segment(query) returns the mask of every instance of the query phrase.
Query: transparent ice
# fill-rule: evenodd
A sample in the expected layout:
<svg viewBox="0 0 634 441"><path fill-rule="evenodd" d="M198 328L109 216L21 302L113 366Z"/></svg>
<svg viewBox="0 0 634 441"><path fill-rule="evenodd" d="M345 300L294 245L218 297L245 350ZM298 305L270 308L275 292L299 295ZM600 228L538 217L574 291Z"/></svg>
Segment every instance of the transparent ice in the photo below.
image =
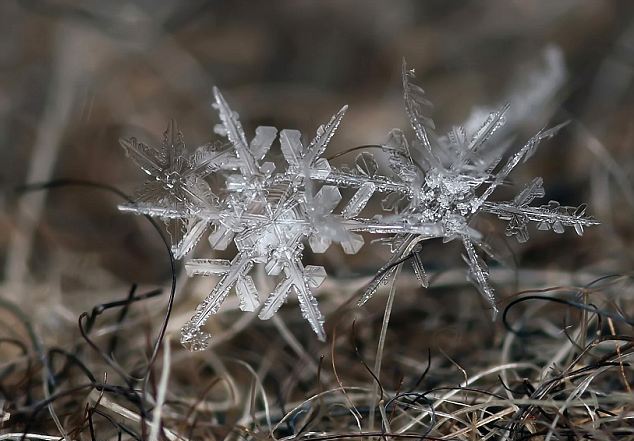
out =
<svg viewBox="0 0 634 441"><path fill-rule="evenodd" d="M585 214L586 206L564 207L553 201L539 206L530 203L544 196L541 178L535 178L510 201L491 201L491 196L519 163L531 158L541 140L552 137L562 126L539 132L518 149L495 136L504 122L508 105L490 114L476 130L455 126L445 135L437 136L425 92L413 82L415 73L403 62L402 76L405 107L414 136L410 140L402 130L394 129L381 146L390 170L381 170L372 153L361 151L350 166L333 167L323 155L345 114L347 105L319 127L309 143L304 144L300 131L259 126L252 137L248 137L237 116L218 89L214 88L214 106L221 120L214 131L227 141L216 145L204 145L189 153L175 123L170 123L160 147L149 147L133 138L120 140L126 152L150 178L138 192L134 203L119 206L122 210L163 219L171 235L174 257L183 259L206 233L213 250L226 250L232 242L237 250L233 259L191 259L184 263L189 276L219 276L218 282L181 330L181 342L191 350L204 350L211 336L202 329L210 316L217 312L226 298L234 289L242 311L258 311L259 319L270 319L292 294L297 297L301 313L321 341L325 339L324 318L312 293L327 277L323 266L304 265L302 258L305 244L315 253L323 253L335 242L348 254L355 254L365 245L362 233L381 236L379 241L389 244L393 256L383 265L358 302L363 305L401 262L409 261L423 287L429 283L420 256L423 241L436 238L461 241L469 278L497 314L497 306L482 253L490 254L481 233L472 226L477 215L488 214L507 222L506 234L524 243L529 237L529 223L535 223L538 229L562 233L567 226L579 233L598 222ZM278 284L267 296L260 295L250 273L258 263ZM277 139L282 150L284 166L276 168L269 150ZM380 214L362 216L371 198L380 198ZM223 187L214 193L207 181L211 175L222 177ZM352 197L342 202L342 188L352 189Z"/></svg>

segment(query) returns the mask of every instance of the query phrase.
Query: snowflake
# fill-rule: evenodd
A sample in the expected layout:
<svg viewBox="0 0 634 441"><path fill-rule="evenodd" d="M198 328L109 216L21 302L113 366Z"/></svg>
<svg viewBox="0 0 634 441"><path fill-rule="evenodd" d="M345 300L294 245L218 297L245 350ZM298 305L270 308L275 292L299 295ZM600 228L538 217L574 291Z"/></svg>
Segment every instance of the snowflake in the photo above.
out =
<svg viewBox="0 0 634 441"><path fill-rule="evenodd" d="M363 151L350 167L335 168L322 156L346 113L346 105L318 130L310 143L303 145L300 131L286 129L279 132L273 127L258 127L250 143L239 119L218 89L214 88L214 105L222 122L214 130L227 140L219 146L204 145L189 154L174 122L170 124L159 149L140 144L133 138L120 141L125 151L151 178L138 193L134 203L120 206L122 210L162 218L170 228L175 256L182 259L210 228L209 243L214 250L225 250L233 242L237 250L233 259L192 259L184 263L189 276L221 276L218 282L181 331L181 342L191 350L204 350L211 336L202 329L209 317L217 312L233 288L238 297L241 311L258 311L259 319L271 319L291 294L297 297L301 312L321 341L325 339L324 319L313 293L326 277L324 267L302 264L305 243L316 253L323 253L336 241L348 255L357 253L365 243L361 232L378 235L391 246L392 256L363 293L359 304L365 303L397 266L408 259L423 287L429 284L420 256L421 242L431 239L461 240L470 279L496 314L495 294L489 282L487 266L479 253L489 249L473 222L477 215L489 214L509 223L505 233L521 242L528 240L528 223L537 223L538 229L562 233L565 227L573 227L578 234L598 222L585 214L585 206L563 207L554 201L538 207L529 204L544 195L541 178L536 178L511 201L490 201L490 197L519 163L531 158L541 140L552 137L562 126L539 132L517 151L510 154L510 143L496 141L495 134L503 124L508 105L489 115L478 130L468 133L464 127L453 127L446 136L436 136L434 121L428 116L430 104L421 88L413 84L414 74L404 63L402 73L405 107L415 137L410 142L401 130L393 130L383 146L391 173L383 173L371 153ZM255 265L263 265L267 275L279 279L275 288L262 303L250 273ZM370 200L378 194L382 195L381 213L368 218L361 215ZM286 164L277 170L269 151L277 138ZM222 176L224 184L215 195L206 179L211 175ZM343 205L340 188L354 189L352 197Z"/></svg>
<svg viewBox="0 0 634 441"><path fill-rule="evenodd" d="M481 213L495 214L501 220L509 221L506 236L515 236L520 243L528 240L528 222L537 222L540 230L552 229L557 233L562 233L565 226L573 227L580 236L584 227L599 224L596 220L585 216L585 204L578 207L561 207L554 200L544 206L534 207L529 205L533 200L544 196L541 178L536 178L510 202L491 202L489 197L519 163L524 162L534 154L541 140L554 136L563 124L536 134L517 152L509 156L503 166L499 167L511 144L491 142L497 130L503 125L508 106L491 113L474 133L468 134L464 127L453 127L446 136L435 136L435 122L427 115L431 104L426 98L423 89L412 83L415 73L403 62L402 76L405 106L416 139L409 144L403 133L397 130L392 132L385 147L390 153L390 167L403 187L388 194L383 203L383 208L410 222L427 222L439 226L441 230L428 236L420 234L396 235L393 240L399 245L393 248L393 257L366 290L358 304L363 304L374 294L381 280L391 273L388 269L414 251L412 262L415 272L423 285L427 287L427 280L417 252L419 241L439 237L446 241L460 239L466 253L463 257L469 268L469 278L489 303L495 316L497 309L493 290L488 281L488 270L486 264L476 251L476 246L488 251L480 233L470 226L474 217Z"/></svg>

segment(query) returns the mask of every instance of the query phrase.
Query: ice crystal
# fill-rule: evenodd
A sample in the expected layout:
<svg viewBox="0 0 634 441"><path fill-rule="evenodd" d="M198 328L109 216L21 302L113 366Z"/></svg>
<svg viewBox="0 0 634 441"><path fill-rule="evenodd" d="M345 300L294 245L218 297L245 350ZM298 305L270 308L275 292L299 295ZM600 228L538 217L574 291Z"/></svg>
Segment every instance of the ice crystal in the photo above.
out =
<svg viewBox="0 0 634 441"><path fill-rule="evenodd" d="M175 123L170 123L160 148L149 147L133 138L120 141L129 156L151 177L138 193L134 204L121 205L120 209L164 219L172 236L174 256L183 258L207 231L211 249L226 250L232 242L237 250L233 259L192 259L184 263L189 276L215 276L221 278L182 329L181 342L193 351L205 349L211 336L202 329L209 316L217 312L233 288L238 297L241 311L258 311L259 319L270 319L292 294L297 297L301 313L321 341L325 339L324 318L312 293L327 276L322 266L304 265L302 258L305 243L316 253L324 253L333 243L338 243L346 254L356 254L365 243L361 232L382 236L380 240L389 244L393 255L381 268L358 302L363 305L397 266L408 259L423 287L429 283L420 256L423 241L440 237L445 242L457 239L463 244L469 278L496 314L495 294L489 282L487 265L481 255L490 251L473 222L477 215L489 214L507 222L506 234L524 243L529 237L528 223L536 223L538 229L560 233L570 226L578 233L598 222L585 214L585 205L565 208L553 201L543 205L530 205L544 194L541 178L535 178L510 201L492 201L491 196L519 163L531 158L541 140L552 137L562 126L539 132L513 153L511 144L495 137L506 116L508 105L490 114L476 131L455 126L444 136L437 135L424 91L414 83L414 73L404 62L402 74L405 108L414 136L411 140L400 130L392 130L383 146L390 171L382 171L371 152L360 152L351 166L334 167L322 156L347 110L346 105L318 130L306 146L299 131L259 127L250 141L237 116L218 89L214 88L214 105L221 121L214 131L227 140L219 145L204 145L189 154ZM263 265L267 275L277 278L277 285L265 299L260 295L250 273L255 265ZM285 166L276 168L269 150L278 138ZM362 216L370 199L381 198L381 212L370 217ZM207 180L210 175L220 176L224 185L214 194ZM351 199L342 204L341 187L354 190Z"/></svg>

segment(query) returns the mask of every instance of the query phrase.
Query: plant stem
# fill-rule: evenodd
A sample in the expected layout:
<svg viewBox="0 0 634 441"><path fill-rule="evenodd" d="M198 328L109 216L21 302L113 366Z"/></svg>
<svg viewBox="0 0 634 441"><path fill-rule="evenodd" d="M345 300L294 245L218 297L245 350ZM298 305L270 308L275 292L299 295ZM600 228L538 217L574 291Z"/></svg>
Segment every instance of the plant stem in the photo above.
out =
<svg viewBox="0 0 634 441"><path fill-rule="evenodd" d="M380 376L385 342L396 289L396 281L403 265L399 264L395 269L391 284L390 291L388 296L384 313L376 355L374 367L374 374L380 381ZM370 407L369 414L369 431L374 429L375 410L379 400L378 394L379 384L375 381L372 392L373 401Z"/></svg>

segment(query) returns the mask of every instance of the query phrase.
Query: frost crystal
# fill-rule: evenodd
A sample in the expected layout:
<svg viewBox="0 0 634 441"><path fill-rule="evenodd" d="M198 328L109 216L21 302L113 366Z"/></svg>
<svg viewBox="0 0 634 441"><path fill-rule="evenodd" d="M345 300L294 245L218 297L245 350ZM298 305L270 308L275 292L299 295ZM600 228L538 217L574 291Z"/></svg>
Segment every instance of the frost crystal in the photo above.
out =
<svg viewBox="0 0 634 441"><path fill-rule="evenodd" d="M172 251L178 259L188 254L207 231L211 249L224 250L233 242L237 250L233 259L191 259L184 264L189 276L218 276L220 280L182 329L181 342L192 351L205 349L211 336L202 329L209 316L217 312L233 288L242 311L258 311L259 319L270 319L292 294L297 297L301 313L321 341L325 339L324 320L312 291L327 277L323 266L303 265L302 256L306 242L314 253L324 253L334 241L348 254L356 254L365 243L361 232L383 235L380 240L389 244L393 254L368 287L358 303L365 303L397 265L409 259L421 284L427 287L428 279L419 254L422 241L441 237L445 242L457 239L463 244L470 279L496 314L495 294L489 282L487 266L480 253L491 254L480 233L471 225L478 214L489 214L509 223L505 233L523 243L529 238L528 223L536 223L538 229L562 233L567 226L582 234L584 228L599 223L585 214L585 205L565 208L553 201L545 205L529 205L544 194L541 178L536 178L510 201L491 201L490 197L519 163L531 158L541 140L552 137L562 126L539 132L513 153L509 143L494 139L497 131L503 124L508 105L490 114L474 132L455 126L444 136L435 135L435 124L429 116L430 104L421 88L413 83L414 73L403 63L402 75L405 107L415 137L410 141L401 130L393 130L382 147L391 172L383 172L370 152L361 152L350 167L335 168L322 156L347 110L346 105L318 130L310 143L304 145L300 131L286 129L279 132L274 127L258 127L251 141L220 91L214 87L214 104L221 122L214 131L227 140L220 146L204 145L189 154L174 121L169 125L160 148L150 147L133 138L120 141L126 152L151 179L139 190L134 203L120 206L122 210L161 218L166 223L172 239ZM263 299L249 273L255 264L262 264L267 274L278 279L277 287ZM268 152L278 138L285 166L276 168ZM372 197L381 197L381 213L368 217L361 216ZM224 185L215 195L207 181L210 175L222 176ZM353 196L343 204L340 188L353 189Z"/></svg>

